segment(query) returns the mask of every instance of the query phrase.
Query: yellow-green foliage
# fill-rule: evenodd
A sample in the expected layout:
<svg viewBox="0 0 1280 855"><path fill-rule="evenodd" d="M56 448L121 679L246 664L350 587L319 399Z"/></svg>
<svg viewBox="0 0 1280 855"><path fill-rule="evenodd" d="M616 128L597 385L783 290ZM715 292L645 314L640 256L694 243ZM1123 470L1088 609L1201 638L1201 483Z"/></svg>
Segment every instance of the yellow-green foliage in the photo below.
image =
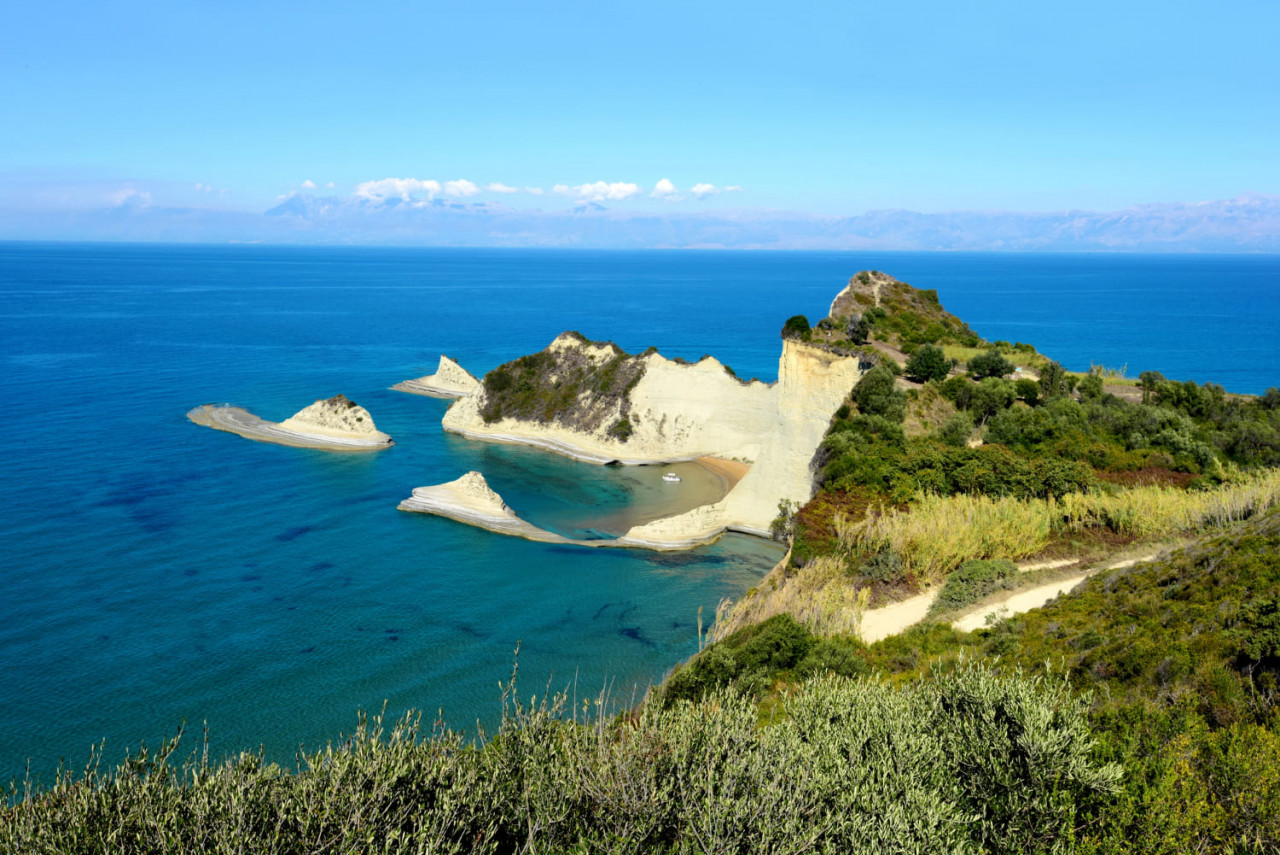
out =
<svg viewBox="0 0 1280 855"><path fill-rule="evenodd" d="M1175 488L1156 486L1132 488L1116 494L1070 494L1059 500L1057 509L1063 530L1075 532L1091 528L1103 528L1136 538L1155 537L1176 533L1191 533L1222 526L1248 518L1275 505L1280 498L1280 470L1263 470L1211 490L1201 491L1186 491Z"/></svg>
<svg viewBox="0 0 1280 855"><path fill-rule="evenodd" d="M724 603L708 636L711 641L719 640L744 627L760 623L776 615L789 614L811 631L821 635L842 634L857 634L861 617L868 604L869 589L858 590L849 582L844 557L833 555L820 555L801 567L793 567L785 560L756 587L736 603Z"/></svg>
<svg viewBox="0 0 1280 855"><path fill-rule="evenodd" d="M942 497L921 494L904 513L889 507L858 522L837 519L836 526L842 550L855 554L873 554L886 548L898 553L906 569L922 581L936 581L966 560L993 558L1017 559L1036 554L1047 546L1054 535L1105 529L1129 537L1144 538L1195 533L1246 519L1280 502L1280 469L1246 475L1209 491L1187 491L1161 486L1134 487L1115 493L1098 492L1069 494L1060 499L1028 500L965 495Z"/></svg>
<svg viewBox="0 0 1280 855"><path fill-rule="evenodd" d="M1052 502L965 495L942 497L927 494L917 497L906 513L889 508L855 523L837 519L837 531L842 548L849 553L872 554L888 548L899 555L906 570L922 581L937 580L966 560L997 557L1015 559L1034 554L1047 546L1052 530Z"/></svg>

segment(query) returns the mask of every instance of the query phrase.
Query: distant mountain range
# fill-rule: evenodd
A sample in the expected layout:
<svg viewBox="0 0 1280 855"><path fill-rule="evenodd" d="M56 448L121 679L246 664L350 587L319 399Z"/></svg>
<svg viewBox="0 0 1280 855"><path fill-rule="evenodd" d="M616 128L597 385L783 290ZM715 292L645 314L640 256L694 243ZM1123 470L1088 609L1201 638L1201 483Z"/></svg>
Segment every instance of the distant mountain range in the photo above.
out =
<svg viewBox="0 0 1280 855"><path fill-rule="evenodd" d="M1246 194L1230 200L1139 205L1113 212L1072 211L1052 212L964 211L941 213L883 210L845 217L766 209L740 209L697 212L639 212L593 204L568 210L526 210L485 202L467 203L450 200L373 202L362 198L296 193L265 212L135 205L96 211L39 215L13 210L0 210L0 239L126 240L471 246L634 248L829 249L1026 251L1280 252L1280 195Z"/></svg>

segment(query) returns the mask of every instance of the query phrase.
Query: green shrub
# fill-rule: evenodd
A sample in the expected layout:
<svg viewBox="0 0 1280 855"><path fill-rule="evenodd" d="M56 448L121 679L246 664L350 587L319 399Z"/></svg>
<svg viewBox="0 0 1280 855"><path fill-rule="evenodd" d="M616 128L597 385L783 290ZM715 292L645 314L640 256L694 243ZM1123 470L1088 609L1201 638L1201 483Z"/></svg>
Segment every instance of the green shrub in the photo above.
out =
<svg viewBox="0 0 1280 855"><path fill-rule="evenodd" d="M669 707L678 701L699 699L711 691L735 683L749 682L752 688L761 689L777 674L790 671L809 653L815 642L815 637L788 614L780 614L760 623L746 628L711 646L676 670L665 683L662 692L662 702Z"/></svg>
<svg viewBox="0 0 1280 855"><path fill-rule="evenodd" d="M797 315L789 318L784 324L781 334L782 338L803 338L807 336L811 333L811 328L807 318L803 315Z"/></svg>
<svg viewBox="0 0 1280 855"><path fill-rule="evenodd" d="M860 412L865 415L882 417L894 422L901 422L905 415L906 398L904 394L896 389L893 372L885 366L877 366L866 373L855 386L852 394Z"/></svg>
<svg viewBox="0 0 1280 855"><path fill-rule="evenodd" d="M949 575L930 608L930 614L940 614L965 608L998 591L1009 588L1016 579L1019 572L1013 562L1001 559L967 561Z"/></svg>
<svg viewBox="0 0 1280 855"><path fill-rule="evenodd" d="M633 426L628 417L622 417L616 421L608 430L608 435L622 442L627 442L633 433Z"/></svg>
<svg viewBox="0 0 1280 855"><path fill-rule="evenodd" d="M876 552L868 558L859 570L860 574L867 578L881 583L892 584L899 583L906 580L906 570L900 555L892 549L886 547Z"/></svg>
<svg viewBox="0 0 1280 855"><path fill-rule="evenodd" d="M953 447L964 447L972 433L974 425L971 417L963 412L958 412L951 415L939 431L938 436L943 443Z"/></svg>
<svg viewBox="0 0 1280 855"><path fill-rule="evenodd" d="M995 378L1003 377L1008 374L1013 372L1016 366L1008 360L997 349L991 349L970 359L967 365L970 374L975 380L979 380L990 377Z"/></svg>
<svg viewBox="0 0 1280 855"><path fill-rule="evenodd" d="M951 363L944 354L941 348L927 344L915 350L907 361L905 371L907 377L917 382L926 382L930 380L944 380L950 371Z"/></svg>
<svg viewBox="0 0 1280 855"><path fill-rule="evenodd" d="M949 378L940 384L939 391L942 396L953 403L959 409L964 410L968 408L973 390L977 385L963 375Z"/></svg>

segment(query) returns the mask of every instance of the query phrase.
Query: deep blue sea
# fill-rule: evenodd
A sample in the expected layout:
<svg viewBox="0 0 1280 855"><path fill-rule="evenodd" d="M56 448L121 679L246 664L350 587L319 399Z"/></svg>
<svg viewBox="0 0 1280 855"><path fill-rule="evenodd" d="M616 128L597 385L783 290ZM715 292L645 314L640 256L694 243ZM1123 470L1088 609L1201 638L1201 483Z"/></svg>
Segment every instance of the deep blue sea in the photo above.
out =
<svg viewBox="0 0 1280 855"><path fill-rule="evenodd" d="M395 508L413 487L446 481L477 468L524 517L563 529L585 527L627 505L638 492L633 472L576 463L538 451L470 442L441 433L446 402L388 391L392 383L431 372L443 352L477 374L544 346L565 329L693 360L711 352L746 377L775 380L780 326L793 313L819 318L853 271L873 267L939 293L943 304L987 338L1027 341L1076 370L1095 362L1256 393L1280 382L1280 256L1201 256L541 251L0 244L0 392L7 434L0 448L0 782L22 774L27 764L47 780L61 759L79 766L102 739L108 762L186 726L195 736L206 722L215 754L263 746L274 759L290 761L297 746L319 747L355 725L358 710L417 708L469 730L495 721L517 641L524 693L576 686L579 699L609 687L626 702L697 648L697 613L748 589L781 555L774 545L738 535L683 555L563 548L508 538ZM338 391L365 405L398 445L375 455L336 454L261 444L191 425L183 414L197 404L229 401L275 421Z"/></svg>

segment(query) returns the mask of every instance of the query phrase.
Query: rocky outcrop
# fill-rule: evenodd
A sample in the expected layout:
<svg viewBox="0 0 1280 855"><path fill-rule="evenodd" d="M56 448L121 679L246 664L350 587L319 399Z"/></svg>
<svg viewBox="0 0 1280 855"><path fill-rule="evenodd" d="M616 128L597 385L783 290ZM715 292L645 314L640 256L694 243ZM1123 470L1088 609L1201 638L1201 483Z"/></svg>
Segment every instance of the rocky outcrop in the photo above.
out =
<svg viewBox="0 0 1280 855"><path fill-rule="evenodd" d="M403 381L390 387L394 390L433 397L450 399L466 397L476 392L481 382L460 366L457 362L445 355L441 355L436 372L420 378Z"/></svg>
<svg viewBox="0 0 1280 855"><path fill-rule="evenodd" d="M337 451L359 451L384 449L394 444L391 437L377 429L369 412L340 394L332 398L316 402L283 422L277 423L267 421L239 407L209 404L198 407L187 413L188 419L197 424L233 433L253 440L277 444Z"/></svg>
<svg viewBox="0 0 1280 855"><path fill-rule="evenodd" d="M870 307L879 306L882 289L889 284L901 284L893 277L878 271L861 271L849 280L848 285L833 299L828 313L829 317L858 317Z"/></svg>
<svg viewBox="0 0 1280 855"><path fill-rule="evenodd" d="M400 503L398 510L438 515L502 533L542 542L567 543L568 539L532 525L519 518L489 486L481 473L472 470L454 481L438 485L415 488L411 496Z"/></svg>
<svg viewBox="0 0 1280 855"><path fill-rule="evenodd" d="M371 416L366 409L340 394L339 394L331 398L317 401L279 424L280 429L300 434L374 441L384 444L391 442L391 438L377 429Z"/></svg>

